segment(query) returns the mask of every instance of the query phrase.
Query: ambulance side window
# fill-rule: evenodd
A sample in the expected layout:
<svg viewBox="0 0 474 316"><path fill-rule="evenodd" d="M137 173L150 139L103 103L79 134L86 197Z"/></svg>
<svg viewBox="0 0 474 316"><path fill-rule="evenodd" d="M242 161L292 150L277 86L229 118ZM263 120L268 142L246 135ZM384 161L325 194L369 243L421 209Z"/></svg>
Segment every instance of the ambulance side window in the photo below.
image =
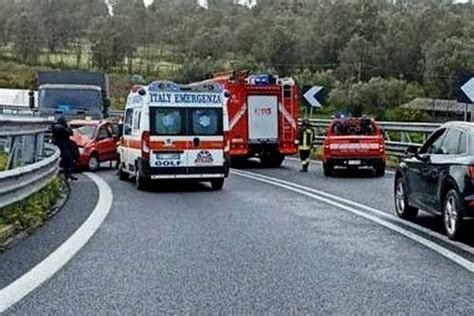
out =
<svg viewBox="0 0 474 316"><path fill-rule="evenodd" d="M135 109L133 110L132 129L132 134L139 134L140 130L141 113L141 109Z"/></svg>
<svg viewBox="0 0 474 316"><path fill-rule="evenodd" d="M127 109L125 115L124 123L123 127L123 131L124 135L131 135L132 129L133 110L134 109Z"/></svg>

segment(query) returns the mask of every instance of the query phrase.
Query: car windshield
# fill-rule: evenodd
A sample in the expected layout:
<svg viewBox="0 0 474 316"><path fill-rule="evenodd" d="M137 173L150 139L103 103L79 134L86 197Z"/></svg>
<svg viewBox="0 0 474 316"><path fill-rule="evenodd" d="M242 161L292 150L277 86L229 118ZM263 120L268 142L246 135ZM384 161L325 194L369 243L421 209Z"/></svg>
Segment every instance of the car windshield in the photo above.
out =
<svg viewBox="0 0 474 316"><path fill-rule="evenodd" d="M81 110L89 112L101 110L102 102L101 94L99 91L90 89L51 89L45 88L40 90L39 105L44 108L50 108L62 111L63 112L67 112L75 110Z"/></svg>
<svg viewBox="0 0 474 316"><path fill-rule="evenodd" d="M336 135L341 136L350 136L365 135L369 136L372 135L376 135L377 131L374 123L370 120L358 119L354 120L350 119L348 120L338 120L333 123L331 132Z"/></svg>
<svg viewBox="0 0 474 316"><path fill-rule="evenodd" d="M94 137L96 129L96 127L92 125L84 125L82 126L70 126L73 128L74 132L76 132L90 139L91 139Z"/></svg>

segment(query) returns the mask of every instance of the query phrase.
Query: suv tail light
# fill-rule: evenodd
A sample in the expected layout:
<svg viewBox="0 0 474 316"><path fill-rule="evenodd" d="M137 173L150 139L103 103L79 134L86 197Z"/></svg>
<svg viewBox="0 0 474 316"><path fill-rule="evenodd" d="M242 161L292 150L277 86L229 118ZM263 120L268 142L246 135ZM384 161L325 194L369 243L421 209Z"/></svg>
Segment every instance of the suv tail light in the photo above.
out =
<svg viewBox="0 0 474 316"><path fill-rule="evenodd" d="M142 158L146 160L149 160L150 158L150 133L147 131L146 131L142 133L141 146Z"/></svg>

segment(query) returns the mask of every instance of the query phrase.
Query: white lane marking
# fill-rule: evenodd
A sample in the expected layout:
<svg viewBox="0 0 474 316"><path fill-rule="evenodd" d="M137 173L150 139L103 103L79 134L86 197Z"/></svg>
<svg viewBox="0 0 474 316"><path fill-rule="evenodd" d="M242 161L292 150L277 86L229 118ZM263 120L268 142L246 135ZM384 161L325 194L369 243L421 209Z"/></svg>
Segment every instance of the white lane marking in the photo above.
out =
<svg viewBox="0 0 474 316"><path fill-rule="evenodd" d="M98 230L111 210L113 199L112 191L109 185L100 177L91 173L85 173L97 186L99 193L99 199L93 211L88 218L74 234L46 258L32 269L4 288L0 290L0 314L8 309L21 300L49 279L66 265L87 243Z"/></svg>
<svg viewBox="0 0 474 316"><path fill-rule="evenodd" d="M243 172L233 170L232 173L239 176L244 177L283 188L306 196L316 200L333 206L364 218L402 235L424 246L441 255L464 268L474 274L474 263L457 254L452 251L441 246L431 241L412 232L378 217L371 215L335 201L295 187L291 184L289 185L281 183L281 181L277 181L266 179L257 174L253 174L248 172L243 173Z"/></svg>
<svg viewBox="0 0 474 316"><path fill-rule="evenodd" d="M474 248L460 242L456 242L448 239L446 236L414 223L399 218L386 211L384 211L368 206L319 190L311 188L292 182L290 182L261 174L252 173L240 170L238 172L246 173L264 178L268 180L282 183L286 185L290 185L299 189L305 190L322 196L357 208L362 209L404 225L430 236L468 253L474 256Z"/></svg>
<svg viewBox="0 0 474 316"><path fill-rule="evenodd" d="M284 160L286 160L298 162L300 162L300 160L298 158L288 157ZM314 163L321 165L322 165L322 161L317 160L313 159L311 159L311 162ZM386 173L391 175L395 175L395 171L390 170L386 170Z"/></svg>

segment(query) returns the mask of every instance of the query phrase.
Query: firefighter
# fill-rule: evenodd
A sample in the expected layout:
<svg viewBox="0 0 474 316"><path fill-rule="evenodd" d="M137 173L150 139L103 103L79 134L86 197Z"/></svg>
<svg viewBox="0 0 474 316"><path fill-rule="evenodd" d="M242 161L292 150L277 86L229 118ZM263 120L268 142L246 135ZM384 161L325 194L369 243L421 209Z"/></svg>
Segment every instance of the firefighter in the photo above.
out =
<svg viewBox="0 0 474 316"><path fill-rule="evenodd" d="M308 120L306 118L302 124L299 136L299 151L301 163L301 167L300 172L307 172L309 166L312 150L313 150L314 132Z"/></svg>

